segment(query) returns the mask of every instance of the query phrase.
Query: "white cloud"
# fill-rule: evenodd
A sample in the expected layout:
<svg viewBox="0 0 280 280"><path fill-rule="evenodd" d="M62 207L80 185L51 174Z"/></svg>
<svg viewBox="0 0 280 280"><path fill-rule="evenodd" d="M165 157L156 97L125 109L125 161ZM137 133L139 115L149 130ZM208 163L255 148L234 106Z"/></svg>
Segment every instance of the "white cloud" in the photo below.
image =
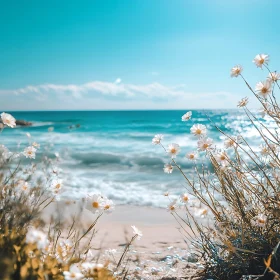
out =
<svg viewBox="0 0 280 280"><path fill-rule="evenodd" d="M82 97L89 92L98 93L102 95L113 96L123 96L129 98L137 97L160 98L167 98L182 97L189 96L189 98L197 98L196 94L188 93L185 89L185 85L167 86L161 84L156 82L144 85L128 84L121 83L121 79L119 77L114 83L108 82L98 81L94 81L86 83L79 85L72 84L64 85L53 84L31 85L13 91L16 95L21 94L34 93L38 94L51 93L51 92L59 94L66 93L70 94L74 97L78 98ZM222 92L218 92L216 93L210 93L200 94L200 96L208 97L212 95L223 95L228 93Z"/></svg>
<svg viewBox="0 0 280 280"><path fill-rule="evenodd" d="M120 95L128 97L133 97L138 95L150 97L157 97L180 96L185 94L185 92L177 86L173 87L169 87L155 82L150 84L143 85L125 84L121 83L121 79L119 77L114 83L108 82L98 81L94 81L86 83L79 85L70 84L66 85L50 84L35 85L30 85L23 88L18 89L14 91L15 94L38 93L47 93L51 92L62 93L70 93L74 97L80 97L84 94L90 92L94 92L99 93L104 95L108 95L115 96Z"/></svg>
<svg viewBox="0 0 280 280"><path fill-rule="evenodd" d="M115 81L115 84L120 84L122 82L121 78L117 78Z"/></svg>
<svg viewBox="0 0 280 280"><path fill-rule="evenodd" d="M124 84L119 77L115 82L94 81L78 85L76 84L51 84L31 85L15 90L0 90L1 102L1 109L18 110L52 110L66 109L73 110L77 109L81 110L85 109L89 110L102 109L176 109L215 108L235 108L240 96L229 92L207 92L193 93L186 90L186 85L167 86L159 83L152 83L143 85L135 84Z"/></svg>

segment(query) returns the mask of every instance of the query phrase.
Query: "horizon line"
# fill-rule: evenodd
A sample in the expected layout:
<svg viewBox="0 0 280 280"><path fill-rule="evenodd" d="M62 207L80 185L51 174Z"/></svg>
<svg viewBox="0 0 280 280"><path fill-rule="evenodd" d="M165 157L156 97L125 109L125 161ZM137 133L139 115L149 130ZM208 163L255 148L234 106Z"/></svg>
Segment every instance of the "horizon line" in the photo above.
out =
<svg viewBox="0 0 280 280"><path fill-rule="evenodd" d="M0 110L0 112L88 112L97 111L104 112L129 111L127 112L136 111L197 111L202 110L200 111L207 110L243 110L240 108L197 108L193 109L83 109L85 110L79 109L63 109L59 110L55 109L45 110ZM258 108L250 108L253 109L253 110Z"/></svg>

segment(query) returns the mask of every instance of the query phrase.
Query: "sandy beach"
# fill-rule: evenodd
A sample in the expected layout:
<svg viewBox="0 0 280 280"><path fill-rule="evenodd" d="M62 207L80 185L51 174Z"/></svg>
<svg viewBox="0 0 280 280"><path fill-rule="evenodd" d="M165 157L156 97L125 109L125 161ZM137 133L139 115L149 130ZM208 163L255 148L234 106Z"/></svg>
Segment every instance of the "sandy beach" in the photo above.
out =
<svg viewBox="0 0 280 280"><path fill-rule="evenodd" d="M143 233L143 237L139 240L135 240L130 249L130 256L133 261L130 267L131 272L135 271L140 263L155 268L164 269L165 273L160 273L148 279L191 279L198 274L197 266L194 260L190 260L190 256L191 250L188 242L180 232L180 228L173 216L164 209L135 206L116 206L116 209L110 214L104 214L99 220L95 227L96 233L92 242L92 251L95 256L99 256L109 249L117 249L116 260L120 257L126 245L133 235L131 225L135 225ZM45 218L55 211L53 207L59 207L60 211L64 209L66 213L71 216L77 206L64 208L62 201L56 205L53 205L44 215ZM94 220L96 216L92 214L88 211L84 210L81 216L81 221L85 227L91 224ZM171 272L173 278L167 278Z"/></svg>

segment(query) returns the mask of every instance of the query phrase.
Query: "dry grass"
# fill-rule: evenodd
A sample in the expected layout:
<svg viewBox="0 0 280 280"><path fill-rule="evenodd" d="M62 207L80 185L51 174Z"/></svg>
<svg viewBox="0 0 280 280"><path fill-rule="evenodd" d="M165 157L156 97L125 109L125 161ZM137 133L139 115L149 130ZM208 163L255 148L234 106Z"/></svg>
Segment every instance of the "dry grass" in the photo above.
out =
<svg viewBox="0 0 280 280"><path fill-rule="evenodd" d="M275 91L280 89L277 79L268 81L265 88L256 87L254 91L241 73L242 69L237 66L233 71L232 76L241 77L254 98L258 100L266 117L273 121L273 127L268 127L258 114L253 114L247 107L248 100L244 99L240 101L238 106L243 109L252 125L258 133L262 145L259 150L254 150L242 135L231 136L225 133L212 123L225 139L225 148L220 148L218 143L214 145L210 142L204 148L198 143L200 156L205 156L210 166L200 164L194 160L194 173L192 177L186 175L177 163L175 157L177 152L173 146L164 147L161 142L156 144L160 144L169 155L173 156L168 164L180 170L186 182L186 188L191 201L183 201L186 215L181 215L176 201L170 204L169 209L180 225L182 233L194 246L196 255L204 266L204 274L206 278L221 280L248 279L278 279L280 272L279 253L280 227L280 161L279 157L280 147L280 110L275 95ZM267 74L276 76L276 72L271 74L266 61L260 61L262 67L267 70ZM203 141L207 136L198 131L198 141ZM190 236L190 231L195 235L194 239Z"/></svg>

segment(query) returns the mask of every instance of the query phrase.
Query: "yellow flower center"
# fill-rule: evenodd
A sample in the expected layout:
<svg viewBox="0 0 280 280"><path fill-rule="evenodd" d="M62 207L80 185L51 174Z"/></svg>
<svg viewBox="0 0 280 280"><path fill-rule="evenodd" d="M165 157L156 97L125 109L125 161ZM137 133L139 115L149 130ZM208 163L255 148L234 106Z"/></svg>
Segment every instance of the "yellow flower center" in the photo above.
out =
<svg viewBox="0 0 280 280"><path fill-rule="evenodd" d="M95 208L99 208L99 203L95 201L92 203L92 207Z"/></svg>
<svg viewBox="0 0 280 280"><path fill-rule="evenodd" d="M268 88L264 87L261 89L262 94L263 93L264 94L268 92Z"/></svg>
<svg viewBox="0 0 280 280"><path fill-rule="evenodd" d="M261 218L258 218L258 222L261 224L265 224L265 220Z"/></svg>
<svg viewBox="0 0 280 280"><path fill-rule="evenodd" d="M189 157L191 159L195 158L194 157L194 154L190 154Z"/></svg>
<svg viewBox="0 0 280 280"><path fill-rule="evenodd" d="M169 151L173 154L176 153L176 148L173 148Z"/></svg>
<svg viewBox="0 0 280 280"><path fill-rule="evenodd" d="M170 206L170 210L172 211L176 209L175 208L172 204L172 206Z"/></svg>
<svg viewBox="0 0 280 280"><path fill-rule="evenodd" d="M106 210L110 209L110 205L105 205L104 208Z"/></svg>
<svg viewBox="0 0 280 280"><path fill-rule="evenodd" d="M222 154L220 158L222 161L226 159L227 158L223 155Z"/></svg>
<svg viewBox="0 0 280 280"><path fill-rule="evenodd" d="M260 64L263 64L265 60L263 59L265 58L261 58L259 61Z"/></svg>
<svg viewBox="0 0 280 280"><path fill-rule="evenodd" d="M55 188L58 189L62 188L61 187L61 184L59 183L57 184L56 184Z"/></svg>
<svg viewBox="0 0 280 280"><path fill-rule="evenodd" d="M206 215L207 214L207 210L205 208L201 213L201 215Z"/></svg>
<svg viewBox="0 0 280 280"><path fill-rule="evenodd" d="M186 196L184 196L183 199L184 201L188 201L189 198Z"/></svg>
<svg viewBox="0 0 280 280"><path fill-rule="evenodd" d="M204 143L203 146L204 149L206 149L210 146L206 143Z"/></svg>
<svg viewBox="0 0 280 280"><path fill-rule="evenodd" d="M201 134L202 133L201 129L197 129L196 132L196 134Z"/></svg>

